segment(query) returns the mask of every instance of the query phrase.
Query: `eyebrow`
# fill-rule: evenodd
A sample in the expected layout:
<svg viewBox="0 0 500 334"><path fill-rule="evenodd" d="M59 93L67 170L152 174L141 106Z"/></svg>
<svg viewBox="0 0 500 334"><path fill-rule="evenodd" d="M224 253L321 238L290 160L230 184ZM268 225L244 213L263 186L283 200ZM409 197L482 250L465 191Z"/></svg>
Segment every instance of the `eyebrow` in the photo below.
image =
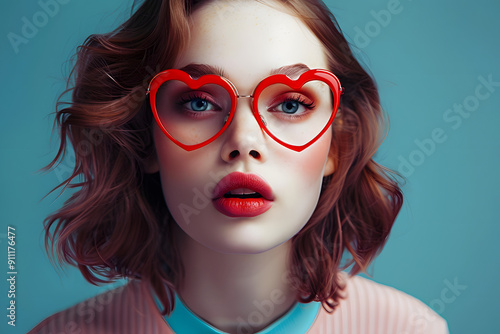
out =
<svg viewBox="0 0 500 334"><path fill-rule="evenodd" d="M189 74L193 78L199 78L204 75L208 75L211 74L226 77L223 69L219 67L206 64L201 64L193 63L185 66L179 69ZM295 64L284 66L270 71L270 75L281 74L287 75L291 78L297 77L310 69L308 66L302 63Z"/></svg>
<svg viewBox="0 0 500 334"><path fill-rule="evenodd" d="M187 65L180 69L181 70L189 74L191 77L196 79L202 77L200 76L212 74L220 76L225 77L223 69L219 67L206 64L199 64L193 63Z"/></svg>
<svg viewBox="0 0 500 334"><path fill-rule="evenodd" d="M272 75L278 74L282 74L286 75L291 78L297 77L301 75L303 73L310 70L310 68L306 65L302 63L296 63L298 64L289 65L281 67L277 69L272 70L270 73Z"/></svg>

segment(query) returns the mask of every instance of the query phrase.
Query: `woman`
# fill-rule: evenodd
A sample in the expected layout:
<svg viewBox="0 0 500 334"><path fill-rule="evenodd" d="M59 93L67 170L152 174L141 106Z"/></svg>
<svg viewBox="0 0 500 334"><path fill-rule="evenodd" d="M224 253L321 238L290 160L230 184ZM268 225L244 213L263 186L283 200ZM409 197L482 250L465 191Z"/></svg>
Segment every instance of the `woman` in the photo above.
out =
<svg viewBox="0 0 500 334"><path fill-rule="evenodd" d="M67 186L75 177L82 176L81 189L70 198L63 208L47 219L47 247L53 246L61 260L77 265L87 280L96 283L127 276L130 284L47 318L30 333L342 333L447 333L446 323L422 303L398 291L339 271L350 266L352 275L365 269L383 246L402 203L402 195L390 172L371 160L380 142L382 118L376 86L352 55L329 10L316 0L274 1L171 1L146 0L128 21L110 34L90 36L79 50L71 105L57 112L62 141L53 165L65 153L67 137L75 148L76 166L73 175L61 185ZM343 259L344 249L353 257Z"/></svg>

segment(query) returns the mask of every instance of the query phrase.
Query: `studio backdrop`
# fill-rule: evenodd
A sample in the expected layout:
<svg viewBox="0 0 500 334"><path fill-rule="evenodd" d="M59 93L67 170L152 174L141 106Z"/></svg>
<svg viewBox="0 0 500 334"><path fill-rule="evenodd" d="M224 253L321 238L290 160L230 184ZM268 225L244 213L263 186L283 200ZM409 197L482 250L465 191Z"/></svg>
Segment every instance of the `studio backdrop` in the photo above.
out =
<svg viewBox="0 0 500 334"><path fill-rule="evenodd" d="M499 262L500 214L499 178L500 150L500 20L500 2L493 0L466 1L462 0L329 0L327 2L359 58L377 80L383 108L390 117L390 130L376 157L376 161L397 171L406 178L405 203L385 248L369 270L369 275L376 281L399 289L420 299L448 321L450 333L498 333L497 321L500 308ZM0 333L24 333L48 316L122 283L97 287L88 284L75 268L55 269L50 263L43 244L43 219L60 207L71 191L59 196L57 191L44 198L47 193L70 174L73 158L70 153L59 166L47 173L38 172L55 157L59 135L52 128L57 97L63 92L77 46L90 34L106 32L116 27L130 15L132 1L62 0L2 1L0 5L1 113L0 152L0 260L1 265L0 304ZM107 301L96 299L95 308L87 310L90 318Z"/></svg>

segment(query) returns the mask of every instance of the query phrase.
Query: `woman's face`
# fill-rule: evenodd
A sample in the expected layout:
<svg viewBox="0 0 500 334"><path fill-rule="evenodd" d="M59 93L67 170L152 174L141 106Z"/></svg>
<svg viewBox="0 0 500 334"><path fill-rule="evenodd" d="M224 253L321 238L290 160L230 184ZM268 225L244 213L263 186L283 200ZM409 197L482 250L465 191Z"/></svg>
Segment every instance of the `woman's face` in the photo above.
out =
<svg viewBox="0 0 500 334"><path fill-rule="evenodd" d="M292 151L276 142L262 131L252 113L251 98L239 98L235 115L230 125L223 134L210 144L193 151L186 151L168 139L155 124L154 136L164 196L169 209L181 230L191 238L206 247L226 253L254 254L265 251L284 243L300 231L312 214L318 201L323 177L333 172L333 161L329 156L331 129L311 146L301 152ZM285 9L276 3L263 4L256 1L212 1L198 9L190 16L191 36L186 48L181 52L174 67L180 69L193 64L208 65L222 70L225 77L234 84L240 95L250 95L260 81L279 69L286 66L291 73L305 71L298 64L305 64L311 69L328 67L321 43L299 19L287 14ZM221 204L215 197L214 190L221 179L227 175L238 176L237 172L260 177L270 188L270 193L265 195L266 200L242 199L237 195L255 192L266 192L257 186L242 187L237 176L229 184L229 203ZM234 203L244 205L233 208Z"/></svg>

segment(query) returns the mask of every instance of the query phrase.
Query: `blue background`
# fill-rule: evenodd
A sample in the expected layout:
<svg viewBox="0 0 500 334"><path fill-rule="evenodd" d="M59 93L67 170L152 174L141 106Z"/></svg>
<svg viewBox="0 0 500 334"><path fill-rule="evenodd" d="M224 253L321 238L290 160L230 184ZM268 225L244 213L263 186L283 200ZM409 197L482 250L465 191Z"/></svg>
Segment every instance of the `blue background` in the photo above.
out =
<svg viewBox="0 0 500 334"><path fill-rule="evenodd" d="M497 245L500 236L499 213L500 113L500 86L492 92L480 87L480 93L491 93L485 100L474 99L480 76L500 83L499 2L492 0L461 1L401 0L391 17L377 14L391 6L394 0L333 0L327 2L360 57L374 75L379 85L383 107L390 115L391 129L377 156L377 161L407 175L406 202L385 248L370 270L375 280L402 290L430 305L447 320L452 333L499 333L496 325L500 306L500 251ZM68 61L78 44L91 33L106 32L128 17L132 1L68 0L43 23L42 6L36 1L1 1L0 28L1 83L0 182L0 333L24 333L46 317L111 287L94 287L84 281L79 272L72 267L58 272L51 265L43 248L42 221L47 215L59 208L67 195L42 197L60 181L63 169L45 174L36 172L54 157L57 146L57 136L50 140L56 98L63 91L69 70ZM17 272L16 293L16 328L7 325L7 226L16 227ZM41 27L16 50L9 41L8 33L22 34L23 16L32 22L34 14ZM455 104L470 103L470 116L446 120ZM458 291L447 290L449 283L462 286ZM441 132L434 144L430 143L433 131ZM402 160L413 165L403 167ZM70 158L62 166L70 166ZM420 149L418 142L427 145Z"/></svg>

